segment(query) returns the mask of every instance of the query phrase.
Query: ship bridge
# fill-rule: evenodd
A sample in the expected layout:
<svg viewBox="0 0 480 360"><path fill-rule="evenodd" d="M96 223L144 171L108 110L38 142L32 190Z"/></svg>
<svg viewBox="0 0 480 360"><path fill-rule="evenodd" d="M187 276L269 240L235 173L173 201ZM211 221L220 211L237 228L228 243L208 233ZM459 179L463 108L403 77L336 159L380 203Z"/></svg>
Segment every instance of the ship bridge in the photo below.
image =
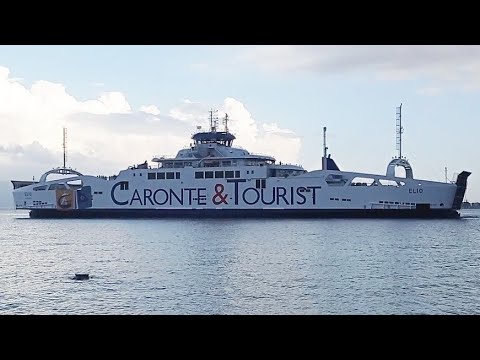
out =
<svg viewBox="0 0 480 360"><path fill-rule="evenodd" d="M194 133L191 138L193 141L188 148L183 149L179 151L176 156L156 156L151 160L165 168L200 167L223 167L243 165L248 166L271 164L275 163L275 158L271 156L251 153L245 149L238 147L233 147L233 142L236 138L228 129L228 114L225 114L224 123L225 127L222 132L217 129L217 117L214 115L215 111L210 110L210 126L209 131L203 131L199 125L197 128L198 132Z"/></svg>
<svg viewBox="0 0 480 360"><path fill-rule="evenodd" d="M206 144L215 143L229 147L231 147L234 139L235 141L235 136L227 131L217 132L210 131L212 132L200 132L193 135L192 138L196 147L200 144Z"/></svg>

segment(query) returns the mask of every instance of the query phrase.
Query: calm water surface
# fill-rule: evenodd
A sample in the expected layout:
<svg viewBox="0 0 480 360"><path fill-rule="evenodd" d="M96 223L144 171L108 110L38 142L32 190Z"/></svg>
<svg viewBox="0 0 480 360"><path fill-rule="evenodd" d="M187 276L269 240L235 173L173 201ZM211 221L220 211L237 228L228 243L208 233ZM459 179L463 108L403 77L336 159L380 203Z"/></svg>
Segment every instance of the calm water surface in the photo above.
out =
<svg viewBox="0 0 480 360"><path fill-rule="evenodd" d="M464 210L460 220L383 220L359 219L293 220L170 220L60 220L28 219L28 212L2 210L0 214L0 314L480 314L480 210ZM71 280L76 272L89 273L92 278L87 281Z"/></svg>

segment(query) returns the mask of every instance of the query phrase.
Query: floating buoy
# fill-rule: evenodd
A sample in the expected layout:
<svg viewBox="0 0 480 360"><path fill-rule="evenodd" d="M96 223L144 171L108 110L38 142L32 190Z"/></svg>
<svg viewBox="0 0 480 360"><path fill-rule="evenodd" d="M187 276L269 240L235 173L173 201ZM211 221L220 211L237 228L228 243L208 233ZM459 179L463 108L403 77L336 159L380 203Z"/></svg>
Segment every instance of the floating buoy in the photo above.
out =
<svg viewBox="0 0 480 360"><path fill-rule="evenodd" d="M88 280L89 278L89 274L87 274L75 273L75 275L73 279L74 280Z"/></svg>

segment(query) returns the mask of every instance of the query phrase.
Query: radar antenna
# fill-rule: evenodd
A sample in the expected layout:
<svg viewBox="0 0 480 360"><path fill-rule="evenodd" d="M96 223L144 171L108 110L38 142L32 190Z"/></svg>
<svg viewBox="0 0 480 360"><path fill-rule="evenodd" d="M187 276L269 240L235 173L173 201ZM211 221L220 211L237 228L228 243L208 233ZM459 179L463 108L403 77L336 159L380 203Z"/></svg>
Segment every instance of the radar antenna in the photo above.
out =
<svg viewBox="0 0 480 360"><path fill-rule="evenodd" d="M401 122L401 114L402 102L399 107L396 108L396 149L397 149L399 153L398 158L402 160L402 134L404 129L403 128Z"/></svg>
<svg viewBox="0 0 480 360"><path fill-rule="evenodd" d="M218 116L216 115L218 112L218 110L213 110L213 109L209 111L210 115L210 128L211 132L216 132L218 120Z"/></svg>

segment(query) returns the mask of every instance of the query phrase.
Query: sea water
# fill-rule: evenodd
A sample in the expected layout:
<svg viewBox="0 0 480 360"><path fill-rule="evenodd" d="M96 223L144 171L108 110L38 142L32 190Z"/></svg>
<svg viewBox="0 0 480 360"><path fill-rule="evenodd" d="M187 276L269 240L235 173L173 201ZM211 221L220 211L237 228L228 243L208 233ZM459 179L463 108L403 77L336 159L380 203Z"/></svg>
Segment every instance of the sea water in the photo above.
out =
<svg viewBox="0 0 480 360"><path fill-rule="evenodd" d="M114 220L108 219L30 219L26 211L2 210L0 214L0 314L480 314L480 210L464 210L460 219L425 220L405 219L258 219L151 219ZM75 273L89 273L90 280L74 280Z"/></svg>

